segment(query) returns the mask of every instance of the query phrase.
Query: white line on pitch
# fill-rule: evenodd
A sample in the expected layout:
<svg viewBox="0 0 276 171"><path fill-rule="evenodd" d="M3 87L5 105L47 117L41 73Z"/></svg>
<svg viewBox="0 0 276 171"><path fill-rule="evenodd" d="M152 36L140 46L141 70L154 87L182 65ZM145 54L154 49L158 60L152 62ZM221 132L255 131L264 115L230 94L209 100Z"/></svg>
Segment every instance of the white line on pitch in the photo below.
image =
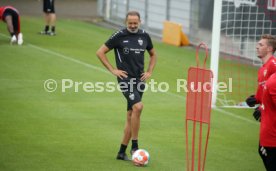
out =
<svg viewBox="0 0 276 171"><path fill-rule="evenodd" d="M76 59L72 57L69 57L67 56L53 51L43 48L30 44L27 44L27 46L29 46L33 48L47 53L50 54L57 56L70 61L73 62L83 65L89 68L91 68L98 71L103 72L107 74L111 74L110 75L112 74L106 70L103 69L103 68L90 64L84 62Z"/></svg>

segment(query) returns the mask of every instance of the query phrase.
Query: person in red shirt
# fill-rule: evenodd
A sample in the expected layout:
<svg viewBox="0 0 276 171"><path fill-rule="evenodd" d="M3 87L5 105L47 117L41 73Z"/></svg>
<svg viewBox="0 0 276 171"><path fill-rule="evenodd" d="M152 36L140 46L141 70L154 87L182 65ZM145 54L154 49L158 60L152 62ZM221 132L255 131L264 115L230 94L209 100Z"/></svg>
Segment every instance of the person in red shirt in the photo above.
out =
<svg viewBox="0 0 276 171"><path fill-rule="evenodd" d="M263 89L262 103L260 107L262 112L262 117L260 127L260 140L259 153L262 159L264 164L267 171L276 171L276 73L274 73L266 82Z"/></svg>
<svg viewBox="0 0 276 171"><path fill-rule="evenodd" d="M276 72L276 59L273 55L276 49L276 39L275 37L271 35L265 34L266 35L262 35L256 47L257 51L258 58L260 58L263 64L261 68L258 71L258 85L257 89L256 94L251 96L246 99L246 102L248 106L253 107L257 104L261 104L262 102L263 88L267 79L274 73ZM257 107L254 112L253 115L256 120L260 121L261 117L261 113L259 107Z"/></svg>
<svg viewBox="0 0 276 171"><path fill-rule="evenodd" d="M20 45L24 44L23 43L23 35L20 31L20 18L18 10L11 6L1 6L0 9L0 19L7 24L7 27L9 32L11 36L11 41L10 39L11 44L16 43L17 43Z"/></svg>

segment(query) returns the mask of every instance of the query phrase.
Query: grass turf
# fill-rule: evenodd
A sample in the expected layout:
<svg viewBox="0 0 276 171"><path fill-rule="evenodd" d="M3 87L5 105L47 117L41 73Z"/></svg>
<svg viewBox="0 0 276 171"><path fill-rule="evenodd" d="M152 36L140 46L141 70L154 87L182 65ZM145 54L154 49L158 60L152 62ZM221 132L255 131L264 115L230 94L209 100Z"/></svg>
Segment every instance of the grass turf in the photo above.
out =
<svg viewBox="0 0 276 171"><path fill-rule="evenodd" d="M103 28L87 23L71 20L59 20L57 27L57 36L51 37L36 34L43 27L43 20L30 17L22 17L22 29L25 41L23 46L10 46L7 32L0 35L0 50L1 54L0 73L1 84L0 89L0 170L11 171L16 170L20 171L59 170L140 170L129 162L117 161L115 157L119 147L123 132L126 104L124 98L120 92L108 93L88 93L81 90L77 93L72 89L62 93L60 88L61 80L65 78L83 82L112 81L117 82L115 77L102 71L103 67L95 55L97 48L112 34L113 30ZM176 78L186 78L186 71L191 65L195 65L194 49L188 48L178 48L155 41L154 45L158 54L158 63L152 77L158 82L165 81L170 84L170 93L160 93L146 92L143 99L145 105L142 116L139 142L141 148L147 149L151 156L151 162L143 170L186 170L184 121L185 115L185 93L176 93ZM259 124L253 120L250 109L222 109L224 110L212 110L211 131L205 170L244 171L258 171L264 169L257 153ZM43 85L46 79L55 79L59 85L56 92L49 93L44 90ZM114 64L113 53L108 53L109 59ZM1 23L0 30L6 31L5 25Z"/></svg>

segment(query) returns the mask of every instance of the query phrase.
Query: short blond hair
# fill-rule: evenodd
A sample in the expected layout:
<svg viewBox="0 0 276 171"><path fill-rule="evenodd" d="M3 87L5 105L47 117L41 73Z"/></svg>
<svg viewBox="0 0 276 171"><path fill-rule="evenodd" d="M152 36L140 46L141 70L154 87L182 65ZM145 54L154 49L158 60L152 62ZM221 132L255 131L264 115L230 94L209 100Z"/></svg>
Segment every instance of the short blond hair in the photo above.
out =
<svg viewBox="0 0 276 171"><path fill-rule="evenodd" d="M266 39L269 46L271 46L273 49L273 54L276 50L276 37L272 35L268 34L265 34L261 36L261 39Z"/></svg>

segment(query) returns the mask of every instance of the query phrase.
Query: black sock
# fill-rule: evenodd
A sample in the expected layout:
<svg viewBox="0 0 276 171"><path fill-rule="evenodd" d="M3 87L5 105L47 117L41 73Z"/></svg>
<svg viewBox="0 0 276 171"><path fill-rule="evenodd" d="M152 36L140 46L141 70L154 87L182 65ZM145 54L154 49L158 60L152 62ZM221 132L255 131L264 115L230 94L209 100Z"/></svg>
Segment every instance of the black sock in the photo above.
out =
<svg viewBox="0 0 276 171"><path fill-rule="evenodd" d="M131 149L136 149L134 150L138 149L138 140L132 140L132 145Z"/></svg>
<svg viewBox="0 0 276 171"><path fill-rule="evenodd" d="M54 34L55 30L55 26L52 26L51 29L51 30Z"/></svg>
<svg viewBox="0 0 276 171"><path fill-rule="evenodd" d="M12 38L15 34L14 32L9 34L11 35Z"/></svg>
<svg viewBox="0 0 276 171"><path fill-rule="evenodd" d="M49 28L49 25L46 25L44 31L47 32L48 32Z"/></svg>
<svg viewBox="0 0 276 171"><path fill-rule="evenodd" d="M118 153L121 153L119 154L124 153L125 153L127 146L128 145L121 144L120 149Z"/></svg>

